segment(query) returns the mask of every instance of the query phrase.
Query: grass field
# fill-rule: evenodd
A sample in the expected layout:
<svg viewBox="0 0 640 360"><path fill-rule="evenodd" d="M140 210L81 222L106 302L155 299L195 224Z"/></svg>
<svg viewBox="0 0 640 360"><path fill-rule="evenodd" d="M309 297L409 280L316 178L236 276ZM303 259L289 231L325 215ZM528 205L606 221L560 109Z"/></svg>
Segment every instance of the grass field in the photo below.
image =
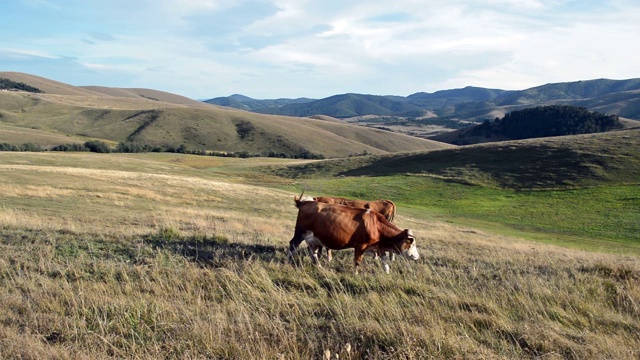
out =
<svg viewBox="0 0 640 360"><path fill-rule="evenodd" d="M157 358L282 359L338 358L342 359L451 358L638 359L640 346L640 266L638 247L638 187L630 186L529 192L483 188L421 176L354 177L298 180L278 178L263 170L263 160L202 157L174 154L106 154L0 153L0 358L55 359ZM353 251L338 252L334 261L316 269L301 250L295 267L286 263L285 249L292 234L296 212L292 199L305 185L308 195L326 194L390 198L398 203L397 226L414 229L422 257L416 262L396 259L388 276L374 259L366 257L361 275L353 274ZM270 158L269 165L278 167L290 161ZM543 241L572 246L563 248Z"/></svg>

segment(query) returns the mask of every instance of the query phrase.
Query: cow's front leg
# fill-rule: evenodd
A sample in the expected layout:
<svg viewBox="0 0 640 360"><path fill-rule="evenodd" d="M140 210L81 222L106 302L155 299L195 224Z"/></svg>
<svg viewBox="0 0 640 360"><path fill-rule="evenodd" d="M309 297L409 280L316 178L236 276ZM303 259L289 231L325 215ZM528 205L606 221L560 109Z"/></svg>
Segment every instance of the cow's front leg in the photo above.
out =
<svg viewBox="0 0 640 360"><path fill-rule="evenodd" d="M302 237L298 235L299 236L294 235L292 239L289 242L289 254L287 257L290 263L294 262L293 261L293 254L295 254L298 247L302 241Z"/></svg>
<svg viewBox="0 0 640 360"><path fill-rule="evenodd" d="M389 257L385 251L381 257L381 261L383 266L383 268L386 274L389 274L390 268L389 263L388 265Z"/></svg>
<svg viewBox="0 0 640 360"><path fill-rule="evenodd" d="M354 270L356 274L358 274L360 263L361 265L362 260L365 250L364 248L355 248L354 257Z"/></svg>
<svg viewBox="0 0 640 360"><path fill-rule="evenodd" d="M293 237L290 241L289 244L288 259L289 263L293 263L293 256L301 243L304 239L302 232L296 229L296 230Z"/></svg>

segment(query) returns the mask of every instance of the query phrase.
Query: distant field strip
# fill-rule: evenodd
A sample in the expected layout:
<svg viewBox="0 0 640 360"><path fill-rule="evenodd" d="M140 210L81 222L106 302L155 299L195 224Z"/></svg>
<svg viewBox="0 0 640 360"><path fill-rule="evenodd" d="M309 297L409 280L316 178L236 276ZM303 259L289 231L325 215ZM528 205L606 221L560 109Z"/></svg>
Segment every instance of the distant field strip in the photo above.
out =
<svg viewBox="0 0 640 360"><path fill-rule="evenodd" d="M13 164L0 166L0 224L30 228L68 230L81 233L115 233L142 234L169 227L179 232L219 235L223 234L230 238L240 238L241 234L261 232L265 234L262 238L276 238L282 242L286 236L281 234L283 228L291 228L295 210L290 194L283 191L194 177L166 174L155 174L130 171L93 169L34 165ZM277 217L283 225L278 226Z"/></svg>
<svg viewBox="0 0 640 360"><path fill-rule="evenodd" d="M249 192L253 193L260 192L260 188L252 186L240 184L233 184L226 182L198 178L161 174L154 174L126 171L88 169L84 168L64 167L38 166L29 165L0 165L0 170L16 170L42 172L58 173L102 180L111 179L111 180L136 181L147 179L154 179L157 181L163 181L168 185L184 185L195 186L216 191L239 192ZM262 191L265 193L273 191Z"/></svg>

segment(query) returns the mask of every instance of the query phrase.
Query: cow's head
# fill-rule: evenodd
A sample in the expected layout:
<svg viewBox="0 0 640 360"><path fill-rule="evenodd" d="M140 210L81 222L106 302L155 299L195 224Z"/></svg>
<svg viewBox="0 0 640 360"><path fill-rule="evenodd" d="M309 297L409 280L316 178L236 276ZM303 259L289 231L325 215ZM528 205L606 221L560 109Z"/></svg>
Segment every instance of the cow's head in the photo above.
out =
<svg viewBox="0 0 640 360"><path fill-rule="evenodd" d="M300 207L300 206L303 202L314 201L316 199L309 196L303 196L304 192L304 188L300 196L295 196L294 194L294 202L296 206L296 207Z"/></svg>
<svg viewBox="0 0 640 360"><path fill-rule="evenodd" d="M419 255L417 247L415 241L415 237L410 229L404 229L405 238L403 241L400 249L403 256L410 259L415 260L419 260Z"/></svg>

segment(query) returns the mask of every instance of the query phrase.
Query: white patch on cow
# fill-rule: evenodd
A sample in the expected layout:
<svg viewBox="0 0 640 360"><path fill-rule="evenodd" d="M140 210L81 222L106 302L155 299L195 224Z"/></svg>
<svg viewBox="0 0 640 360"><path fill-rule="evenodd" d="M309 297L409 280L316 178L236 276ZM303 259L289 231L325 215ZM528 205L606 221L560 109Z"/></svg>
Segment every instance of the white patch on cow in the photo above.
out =
<svg viewBox="0 0 640 360"><path fill-rule="evenodd" d="M382 263L383 267L384 270L386 274L389 274L390 270L390 267L388 263L388 256L386 252L381 258Z"/></svg>
<svg viewBox="0 0 640 360"><path fill-rule="evenodd" d="M403 256L413 260L417 260L419 259L419 255L417 247L414 240L414 242L411 244L410 248L404 251L403 252Z"/></svg>
<svg viewBox="0 0 640 360"><path fill-rule="evenodd" d="M315 201L315 198L314 198L310 196L302 196L299 200L300 202L304 202Z"/></svg>

